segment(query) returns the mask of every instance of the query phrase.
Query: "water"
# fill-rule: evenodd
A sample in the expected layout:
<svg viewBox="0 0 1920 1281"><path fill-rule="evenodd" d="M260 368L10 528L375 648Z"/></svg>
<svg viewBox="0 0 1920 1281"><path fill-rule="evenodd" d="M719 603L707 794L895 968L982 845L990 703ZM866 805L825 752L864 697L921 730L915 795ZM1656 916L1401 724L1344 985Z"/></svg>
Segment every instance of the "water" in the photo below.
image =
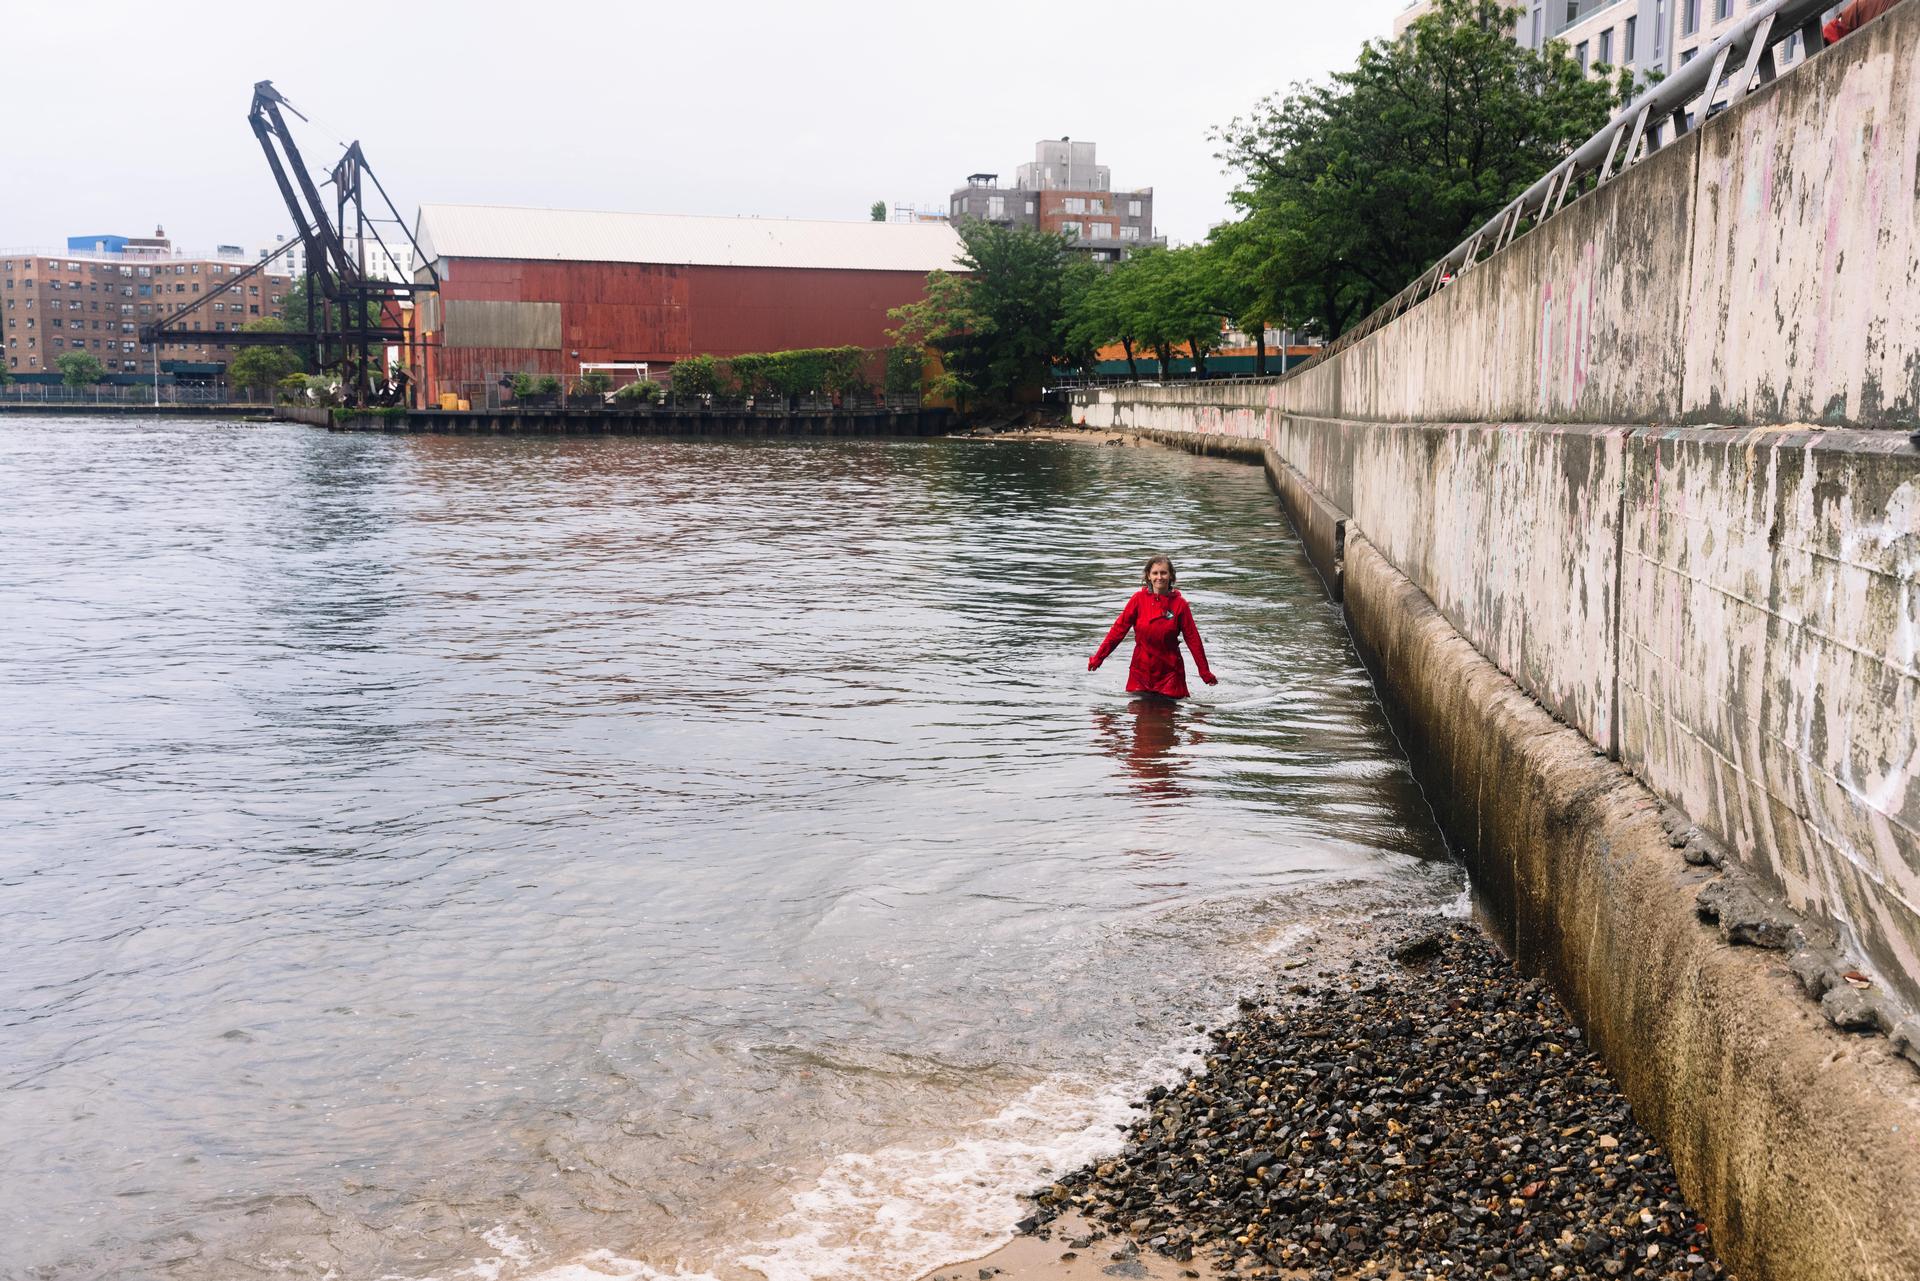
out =
<svg viewBox="0 0 1920 1281"><path fill-rule="evenodd" d="M1133 1090L1178 1068L1194 1032L1302 938L1362 915L1452 901L1461 888L1348 645L1255 467L1152 450L1053 443L390 439L270 425L0 421L0 1278L906 1277L994 1245L1020 1213L1013 1194L1113 1143ZM1167 716L1128 709L1124 646L1097 676L1084 663L1152 550L1173 554L1223 683Z"/></svg>

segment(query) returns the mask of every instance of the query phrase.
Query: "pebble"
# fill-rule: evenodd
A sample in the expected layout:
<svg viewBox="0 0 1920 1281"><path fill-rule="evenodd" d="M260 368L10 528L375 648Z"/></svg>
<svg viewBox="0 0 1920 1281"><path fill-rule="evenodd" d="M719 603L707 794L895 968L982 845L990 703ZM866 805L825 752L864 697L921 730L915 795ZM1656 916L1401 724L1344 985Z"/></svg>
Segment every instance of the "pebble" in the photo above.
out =
<svg viewBox="0 0 1920 1281"><path fill-rule="evenodd" d="M1429 922L1315 988L1293 983L1283 1003L1249 1002L1235 1022L1210 1032L1204 1072L1150 1096L1121 1153L1036 1192L1034 1218L1044 1222L1069 1209L1179 1262L1208 1256L1225 1276L1254 1278L1398 1272L1408 1278L1726 1278L1699 1218L1684 1204L1666 1155L1636 1123L1605 1070L1543 984L1523 976L1470 924Z"/></svg>

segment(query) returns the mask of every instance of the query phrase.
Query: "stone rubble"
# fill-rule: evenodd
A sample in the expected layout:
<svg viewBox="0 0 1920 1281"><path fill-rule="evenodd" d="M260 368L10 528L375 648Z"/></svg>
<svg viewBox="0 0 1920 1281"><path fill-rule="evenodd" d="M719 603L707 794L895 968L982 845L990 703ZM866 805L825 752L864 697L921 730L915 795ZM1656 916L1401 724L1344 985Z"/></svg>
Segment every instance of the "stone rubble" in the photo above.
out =
<svg viewBox="0 0 1920 1281"><path fill-rule="evenodd" d="M1251 1277L1547 1278L1725 1278L1704 1226L1684 1202L1665 1154L1637 1124L1604 1069L1542 983L1520 975L1473 926L1450 922L1422 928L1317 989L1297 984L1271 1002L1242 1001L1242 1017L1212 1033L1205 1073L1148 1094L1148 1118L1131 1128L1123 1152L1038 1191L1023 1230L1045 1234L1053 1216L1075 1208L1109 1231L1181 1262L1201 1256L1230 1276Z"/></svg>

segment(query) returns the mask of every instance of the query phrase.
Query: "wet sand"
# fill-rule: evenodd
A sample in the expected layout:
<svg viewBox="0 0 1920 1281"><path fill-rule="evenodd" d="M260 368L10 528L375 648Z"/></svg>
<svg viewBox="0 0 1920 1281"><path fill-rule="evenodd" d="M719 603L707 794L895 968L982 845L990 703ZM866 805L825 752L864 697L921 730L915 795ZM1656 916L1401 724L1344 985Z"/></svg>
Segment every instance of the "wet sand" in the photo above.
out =
<svg viewBox="0 0 1920 1281"><path fill-rule="evenodd" d="M1215 1281L1221 1275L1202 1260L1179 1262L1143 1247L1125 1235L1112 1235L1078 1215L1064 1215L1042 1230L1046 1235L1024 1235L992 1253L975 1260L944 1267L929 1274L923 1281L975 1281L984 1274L991 1281L1096 1281L1101 1278L1130 1278L1136 1281Z"/></svg>

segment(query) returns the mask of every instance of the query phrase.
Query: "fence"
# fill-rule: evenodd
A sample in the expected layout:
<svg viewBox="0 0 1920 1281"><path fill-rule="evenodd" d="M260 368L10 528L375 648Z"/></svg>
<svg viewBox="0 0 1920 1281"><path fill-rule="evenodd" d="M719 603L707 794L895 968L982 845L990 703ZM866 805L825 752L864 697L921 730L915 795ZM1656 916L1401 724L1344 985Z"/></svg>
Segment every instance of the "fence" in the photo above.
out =
<svg viewBox="0 0 1920 1281"><path fill-rule="evenodd" d="M150 384L106 384L71 388L61 384L36 384L14 383L0 388L0 404L144 405L205 404L267 406L274 404L275 396L246 390L235 391L222 384L206 385L161 385L157 390Z"/></svg>

